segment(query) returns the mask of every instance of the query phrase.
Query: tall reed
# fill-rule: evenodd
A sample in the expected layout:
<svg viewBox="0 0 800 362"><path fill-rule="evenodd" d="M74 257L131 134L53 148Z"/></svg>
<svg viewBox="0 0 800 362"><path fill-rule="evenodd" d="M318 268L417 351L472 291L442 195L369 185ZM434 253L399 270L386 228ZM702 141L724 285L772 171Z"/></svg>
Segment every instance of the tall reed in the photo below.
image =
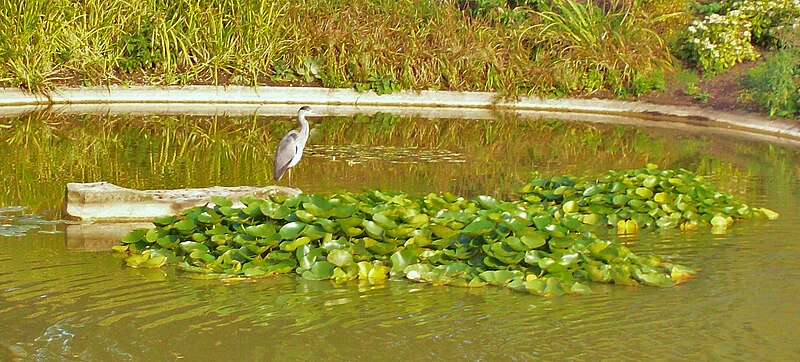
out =
<svg viewBox="0 0 800 362"><path fill-rule="evenodd" d="M513 21L502 22L461 8L459 1L423 0L392 1L342 0L163 0L74 0L0 0L0 81L1 85L40 90L57 85L126 84L264 84L298 82L336 87L350 87L377 81L389 82L405 89L437 89L498 91L505 94L577 92L605 87L627 86L635 76L669 66L669 55L660 39L664 30L653 16L659 1L683 2L676 0L617 2L619 9L604 13L578 0L560 0L540 11L518 6Z"/></svg>

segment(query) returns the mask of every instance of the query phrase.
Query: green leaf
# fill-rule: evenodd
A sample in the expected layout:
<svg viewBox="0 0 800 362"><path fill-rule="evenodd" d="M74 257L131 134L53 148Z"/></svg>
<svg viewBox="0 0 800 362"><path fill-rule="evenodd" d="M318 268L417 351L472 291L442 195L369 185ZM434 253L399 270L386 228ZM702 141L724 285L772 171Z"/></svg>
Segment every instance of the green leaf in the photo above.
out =
<svg viewBox="0 0 800 362"><path fill-rule="evenodd" d="M590 197L598 194L602 192L602 189L596 185L591 185L593 186L590 186L584 190L583 195L585 197Z"/></svg>
<svg viewBox="0 0 800 362"><path fill-rule="evenodd" d="M327 234L323 228L319 226L315 225L306 225L302 232L302 235L311 239L312 240L317 240L323 238Z"/></svg>
<svg viewBox="0 0 800 362"><path fill-rule="evenodd" d="M285 241L282 243L280 245L281 250L288 251L290 252L293 251L299 247L308 244L311 240L310 238L306 237L301 237L291 241Z"/></svg>
<svg viewBox="0 0 800 362"><path fill-rule="evenodd" d="M392 275L404 273L406 267L417 262L418 258L418 254L410 250L401 250L396 252L390 257L391 265L391 271Z"/></svg>
<svg viewBox="0 0 800 362"><path fill-rule="evenodd" d="M294 239L306 228L306 224L302 222L296 222L291 222L286 224L280 229L279 233L283 240L289 240Z"/></svg>
<svg viewBox="0 0 800 362"><path fill-rule="evenodd" d="M492 221L484 219L479 218L474 221L466 226L461 230L464 233L471 235L482 235L494 230L495 229L495 225Z"/></svg>
<svg viewBox="0 0 800 362"><path fill-rule="evenodd" d="M482 279L489 284L493 285L504 286L510 282L514 277L520 277L525 275L521 272L517 271L505 270L496 270L492 271L485 271L479 274Z"/></svg>
<svg viewBox="0 0 800 362"><path fill-rule="evenodd" d="M335 249L330 252L327 257L327 260L331 263L337 266L342 267L346 266L353 262L353 255L348 251L340 249Z"/></svg>
<svg viewBox="0 0 800 362"><path fill-rule="evenodd" d="M310 269L302 273L302 278L310 280L321 280L330 279L336 266L328 261L317 261L312 265Z"/></svg>
<svg viewBox="0 0 800 362"><path fill-rule="evenodd" d="M187 253L191 253L195 251L198 251L209 252L210 250L207 246L201 243L193 241L184 241L179 244L181 249L185 252Z"/></svg>
<svg viewBox="0 0 800 362"><path fill-rule="evenodd" d="M188 233L196 228L196 224L193 220L187 219L175 223L175 228L179 231L183 233Z"/></svg>
<svg viewBox="0 0 800 362"><path fill-rule="evenodd" d="M644 187L640 187L635 190L636 195L637 195L644 199L648 199L652 198L654 194L653 191L648 188Z"/></svg>
<svg viewBox="0 0 800 362"><path fill-rule="evenodd" d="M175 222L179 219L175 216L169 215L171 216L166 216L158 217L154 218L153 223L155 226L162 227L173 224Z"/></svg>
<svg viewBox="0 0 800 362"><path fill-rule="evenodd" d="M538 230L544 230L549 226L552 224L553 218L548 215L538 215L540 216L535 216L533 219L534 224Z"/></svg>
<svg viewBox="0 0 800 362"><path fill-rule="evenodd" d="M275 229L272 225L268 224L262 224L254 226L249 226L245 228L245 232L249 235L261 238L265 238L270 236L276 233Z"/></svg>
<svg viewBox="0 0 800 362"><path fill-rule="evenodd" d="M437 224L432 224L428 226L433 233L433 234L442 239L449 239L455 236L458 232L451 229L445 226Z"/></svg>
<svg viewBox="0 0 800 362"><path fill-rule="evenodd" d="M362 224L368 235L373 238L378 240L383 239L384 229L375 222L370 220L363 220Z"/></svg>
<svg viewBox="0 0 800 362"><path fill-rule="evenodd" d="M219 196L212 196L211 199L214 204L220 207L231 207L234 203L229 199L225 197Z"/></svg>
<svg viewBox="0 0 800 362"><path fill-rule="evenodd" d="M384 215L379 213L377 213L372 216L373 221L378 225L385 229L393 229L398 227L397 223L390 219Z"/></svg>
<svg viewBox="0 0 800 362"><path fill-rule="evenodd" d="M123 236L121 240L123 243L128 244L134 243L138 241L143 240L147 232L147 229L136 229L132 231Z"/></svg>
<svg viewBox="0 0 800 362"><path fill-rule="evenodd" d="M497 204L497 200L489 196L483 195L481 195L476 197L476 199L483 209L492 209L496 208Z"/></svg>

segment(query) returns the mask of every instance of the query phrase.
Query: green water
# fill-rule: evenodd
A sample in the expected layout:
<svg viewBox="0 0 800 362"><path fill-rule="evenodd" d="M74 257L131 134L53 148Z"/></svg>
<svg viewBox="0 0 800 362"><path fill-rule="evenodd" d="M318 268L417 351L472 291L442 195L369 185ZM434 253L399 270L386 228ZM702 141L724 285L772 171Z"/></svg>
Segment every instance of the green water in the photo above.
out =
<svg viewBox="0 0 800 362"><path fill-rule="evenodd" d="M105 250L114 240L92 244L67 238L64 224L46 222L59 219L65 182L111 181L121 186L143 188L203 187L213 185L269 185L272 148L293 123L288 117L72 116L38 113L0 120L0 207L23 206L27 209L0 209L0 236L0 248L0 360L312 360L565 360L798 360L797 328L800 324L800 228L800 149L708 133L605 125L547 119L508 117L491 120L430 120L389 116L317 118L306 156L292 175L292 185L311 193L378 188L420 193L448 191L465 196L488 194L509 199L532 171L550 174L594 174L613 168L638 168L651 161L665 168L684 167L709 177L721 188L759 206L767 206L781 213L780 220L738 223L723 236L707 232L644 231L634 237L606 236L642 253L655 253L701 270L694 280L673 288L627 287L592 285L595 295L549 299L493 287L467 289L394 281L378 286L355 283L340 285L283 277L255 280L195 280L171 268L156 270L129 269Z"/></svg>

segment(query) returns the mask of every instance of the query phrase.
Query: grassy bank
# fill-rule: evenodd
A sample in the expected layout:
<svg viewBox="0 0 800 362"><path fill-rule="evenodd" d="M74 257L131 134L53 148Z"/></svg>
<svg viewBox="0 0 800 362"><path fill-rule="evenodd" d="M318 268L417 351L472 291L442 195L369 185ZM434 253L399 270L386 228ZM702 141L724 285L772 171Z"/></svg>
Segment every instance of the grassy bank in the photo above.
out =
<svg viewBox="0 0 800 362"><path fill-rule="evenodd" d="M621 1L608 11L576 2L556 1L552 7L483 7L470 2L427 0L395 1L355 1L183 0L153 1L91 0L80 2L61 0L33 0L22 2L3 0L0 30L0 79L4 85L36 90L60 84L81 85L116 83L184 84L188 83L247 84L278 82L316 83L331 87L354 87L384 92L400 89L492 90L507 93L531 92L544 93L588 92L604 88L626 93L647 77L670 67L671 63L665 39L670 36L682 9L683 2L648 1L635 5Z"/></svg>
<svg viewBox="0 0 800 362"><path fill-rule="evenodd" d="M718 74L736 63L757 57L760 48L789 45L783 28L791 28L791 16L800 15L800 5L784 0L768 12L761 11L762 2L696 2L683 0L588 1L488 0L325 1L241 0L89 0L78 2L66 0L0 0L0 85L39 91L62 85L146 84L165 85L198 84L289 84L352 88L386 94L402 89L431 89L496 91L506 95L535 94L551 96L601 94L618 96L641 95L652 89L663 89L677 67L694 67L703 74ZM788 73L790 102L793 87L800 84L793 67ZM749 24L746 39L740 39L745 22ZM792 116L794 109L770 112ZM724 40L736 33L736 42ZM719 18L729 22L718 28Z"/></svg>

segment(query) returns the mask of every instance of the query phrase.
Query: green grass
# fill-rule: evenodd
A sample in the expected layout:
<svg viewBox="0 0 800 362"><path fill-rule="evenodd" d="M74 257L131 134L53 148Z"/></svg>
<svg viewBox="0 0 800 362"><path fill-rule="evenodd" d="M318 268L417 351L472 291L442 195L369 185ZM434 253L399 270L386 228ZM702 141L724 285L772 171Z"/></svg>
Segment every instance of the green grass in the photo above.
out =
<svg viewBox="0 0 800 362"><path fill-rule="evenodd" d="M459 2L431 0L380 1L309 0L301 2L262 0L89 0L78 2L63 0L0 1L0 85L39 91L60 85L137 84L240 84L247 85L295 82L336 87L349 87L386 93L402 89L434 89L496 91L509 95L527 93L550 94L583 93L606 88L618 94L639 93L644 79L671 68L671 56L662 39L670 37L673 27L665 25L683 5L683 1L656 1L612 2L608 11L579 0L560 0L550 4L515 1L505 9L511 14L500 22L491 11L472 11ZM536 7L516 6L537 3Z"/></svg>

